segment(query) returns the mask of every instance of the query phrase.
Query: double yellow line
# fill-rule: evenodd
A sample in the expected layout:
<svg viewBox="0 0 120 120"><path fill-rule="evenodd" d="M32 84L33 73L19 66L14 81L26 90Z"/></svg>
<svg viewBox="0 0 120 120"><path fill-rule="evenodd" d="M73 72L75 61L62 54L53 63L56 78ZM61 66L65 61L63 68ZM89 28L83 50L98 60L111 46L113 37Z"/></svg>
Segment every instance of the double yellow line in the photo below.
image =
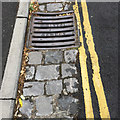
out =
<svg viewBox="0 0 120 120"><path fill-rule="evenodd" d="M82 0L81 3L83 18L83 23L85 34L86 41L90 55L91 61L92 62L93 78L92 77L93 82L97 97L98 101L100 114L101 118L109 118L110 120L110 116L109 112L105 95L101 78L100 73L100 69L98 61L98 57L96 52L95 49L95 45L93 39L92 31L89 19L89 16L87 7L86 0ZM94 114L93 111L91 95L89 83L89 79L87 70L87 66L86 62L87 56L85 52L83 37L83 34L81 24L79 12L77 0L75 0L75 5L73 7L77 20L78 27L80 31L81 36L80 37L80 41L82 44L82 45L79 49L79 57L81 69L82 82L84 97L85 104L85 108L86 118L94 118Z"/></svg>

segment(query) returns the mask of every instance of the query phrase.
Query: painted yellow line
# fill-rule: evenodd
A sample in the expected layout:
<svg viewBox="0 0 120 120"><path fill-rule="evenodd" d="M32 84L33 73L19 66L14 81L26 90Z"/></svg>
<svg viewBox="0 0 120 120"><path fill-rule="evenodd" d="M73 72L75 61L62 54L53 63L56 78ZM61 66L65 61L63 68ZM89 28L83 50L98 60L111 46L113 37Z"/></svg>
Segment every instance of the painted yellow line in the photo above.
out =
<svg viewBox="0 0 120 120"><path fill-rule="evenodd" d="M80 64L81 68L82 83L83 89L84 98L85 106L85 110L86 118L94 118L93 110L92 105L91 96L89 84L88 75L86 61L87 56L86 55L83 41L83 37L81 24L79 12L78 7L77 0L75 1L75 5L73 7L75 15L76 15L78 28L79 28L81 36L80 34L80 41L82 44L79 49L78 48L80 54L79 55Z"/></svg>
<svg viewBox="0 0 120 120"><path fill-rule="evenodd" d="M88 46L88 50L89 50L92 63L93 75L93 82L95 89L98 100L99 105L100 113L101 118L110 118L110 116L108 108L106 99L104 91L102 82L100 74L100 69L98 61L98 57L96 52L95 49L95 44L94 44L92 32L90 22L89 20L89 16L87 7L86 0L82 0L81 3L82 10L83 16L83 24L85 32L86 42Z"/></svg>

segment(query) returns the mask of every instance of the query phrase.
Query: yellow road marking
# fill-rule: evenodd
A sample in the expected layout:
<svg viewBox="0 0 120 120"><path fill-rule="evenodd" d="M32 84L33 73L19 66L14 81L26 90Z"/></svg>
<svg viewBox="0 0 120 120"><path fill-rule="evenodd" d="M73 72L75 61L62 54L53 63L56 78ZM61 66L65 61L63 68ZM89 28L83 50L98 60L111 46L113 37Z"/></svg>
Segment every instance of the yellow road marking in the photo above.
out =
<svg viewBox="0 0 120 120"><path fill-rule="evenodd" d="M81 3L82 10L83 14L83 24L85 32L86 42L88 46L88 50L89 50L92 63L93 75L93 82L95 89L98 100L99 105L100 113L101 118L110 118L110 116L108 108L106 99L103 87L101 78L100 73L100 69L98 61L98 57L96 51L95 52L95 47L94 43L93 38L91 27L89 19L88 11L87 7L86 0L82 0Z"/></svg>
<svg viewBox="0 0 120 120"><path fill-rule="evenodd" d="M78 7L77 0L75 1L75 5L73 7L75 15L76 15L78 27L80 31L80 42L82 43L82 47L81 45L79 49L78 48L80 55L79 53L79 57L81 69L82 83L84 96L85 106L85 110L86 118L94 118L93 109L92 107L91 96L89 84L88 75L86 61L87 56L86 55L83 41L83 37L81 24L79 12Z"/></svg>

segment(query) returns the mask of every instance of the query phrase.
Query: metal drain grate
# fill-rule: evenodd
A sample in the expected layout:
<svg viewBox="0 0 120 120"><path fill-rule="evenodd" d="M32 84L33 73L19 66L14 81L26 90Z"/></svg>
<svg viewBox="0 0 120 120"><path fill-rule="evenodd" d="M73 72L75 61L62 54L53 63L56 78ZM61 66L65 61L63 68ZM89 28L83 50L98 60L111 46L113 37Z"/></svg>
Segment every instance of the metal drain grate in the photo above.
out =
<svg viewBox="0 0 120 120"><path fill-rule="evenodd" d="M65 11L67 12L51 13L45 13L37 12L32 15L31 20L30 32L29 37L28 44L28 48L33 49L59 49L66 48L79 47L80 45L80 43L78 39L78 35L76 33L75 17L73 11Z"/></svg>

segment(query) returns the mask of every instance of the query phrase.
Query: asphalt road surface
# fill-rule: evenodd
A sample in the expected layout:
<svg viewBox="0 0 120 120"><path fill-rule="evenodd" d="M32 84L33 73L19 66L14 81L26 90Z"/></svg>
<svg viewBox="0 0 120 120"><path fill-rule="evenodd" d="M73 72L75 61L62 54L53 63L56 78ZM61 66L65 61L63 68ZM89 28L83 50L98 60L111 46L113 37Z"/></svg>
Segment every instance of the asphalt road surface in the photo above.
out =
<svg viewBox="0 0 120 120"><path fill-rule="evenodd" d="M93 39L94 39L95 47L98 56L99 62L99 64L101 72L100 72L103 85L106 98L107 99L108 107L110 114L111 118L118 118L118 94L118 3L110 3L102 2L104 3L96 2L98 3L89 2L91 3L87 3L88 7L88 9L89 17L92 29ZM88 72L90 80L90 88L92 92L93 107L94 115L95 113L95 118L99 118L100 116L99 112L97 99L94 86L93 87L92 79L92 75L91 64L89 52L90 51L86 52L88 57L88 63L87 61L88 67ZM79 5L79 9L81 9L80 3ZM85 43L86 48L87 50L87 46ZM85 37L84 40L85 42Z"/></svg>
<svg viewBox="0 0 120 120"><path fill-rule="evenodd" d="M18 11L18 5L20 4L13 2L2 2L2 78L3 76L5 67L8 54L11 40L14 26L16 17L17 9ZM2 80L0 80L0 88L1 86Z"/></svg>

